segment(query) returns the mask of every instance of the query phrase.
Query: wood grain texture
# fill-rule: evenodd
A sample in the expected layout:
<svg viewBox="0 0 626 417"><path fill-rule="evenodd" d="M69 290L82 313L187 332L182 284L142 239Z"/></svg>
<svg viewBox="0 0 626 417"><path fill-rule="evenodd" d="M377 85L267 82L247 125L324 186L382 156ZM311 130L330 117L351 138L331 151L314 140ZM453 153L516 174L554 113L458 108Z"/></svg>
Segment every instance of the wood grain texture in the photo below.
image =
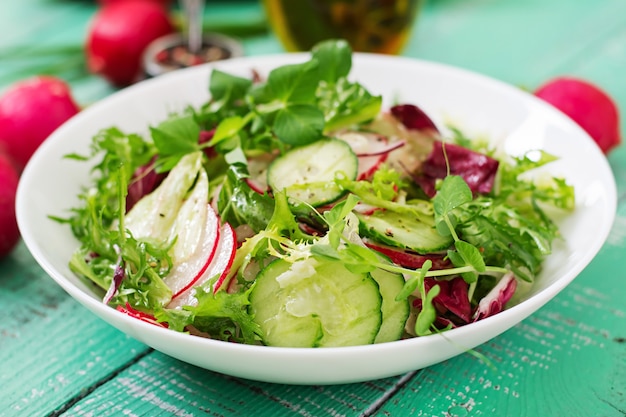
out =
<svg viewBox="0 0 626 417"><path fill-rule="evenodd" d="M182 416L209 415L218 417L229 416L302 416L306 417L355 416L361 415L381 398L386 398L390 391L394 391L397 378L390 378L366 383L331 386L296 386L262 383L226 376L204 370L171 358L155 351L119 374L116 378L101 386L86 398L76 404L63 415L70 416L110 416L121 415L138 416L143 415L156 416L167 415Z"/></svg>
<svg viewBox="0 0 626 417"><path fill-rule="evenodd" d="M499 337L477 348L476 351L488 358L495 368L490 367L473 356L466 354L423 370L381 409L378 415L427 416L433 415L484 416L498 415L515 416L596 416L617 417L626 415L626 317L625 288L623 284L624 270L625 210L623 206L618 213L619 225L614 228L615 232L596 258L571 285L535 314Z"/></svg>
<svg viewBox="0 0 626 417"><path fill-rule="evenodd" d="M417 21L415 32L404 53L409 56L451 64L482 73L516 85L533 88L543 81L546 74L572 71L571 63L581 56L592 55L615 31L626 28L626 16L622 0L578 0L574 2L567 0L531 0L523 1L501 0L431 0L424 9L421 16Z"/></svg>
<svg viewBox="0 0 626 417"><path fill-rule="evenodd" d="M577 281L552 302L530 318L501 336L475 349L490 360L494 368L467 354L423 370L380 410L378 415L427 416L434 415L483 416L623 416L626 409L626 390L623 383L626 370L626 345L623 338L626 333L626 310L613 308L616 302L611 293L601 293L594 287L584 287Z"/></svg>
<svg viewBox="0 0 626 417"><path fill-rule="evenodd" d="M0 261L0 416L196 416L489 416L591 416L614 417L626 415L626 258L626 146L621 146L608 157L617 180L620 203L614 228L599 255L569 287L534 315L506 333L475 349L493 364L492 368L469 353L405 376L364 383L324 387L266 384L225 376L194 367L151 350L110 327L75 302L40 269L22 244L11 257ZM622 0L429 0L404 55L456 65L531 89L549 77L568 73L590 79L608 90L623 110L626 106L626 3ZM2 4L0 15L0 53L8 48L23 47L26 52L53 45L80 44L96 2L61 0L33 0ZM258 17L259 3L217 1L206 4L214 23L230 18L247 19ZM79 102L86 105L115 91L99 78L86 76L71 82ZM255 35L243 40L247 55L282 51L274 35ZM30 74L28 63L0 59L0 90L10 82Z"/></svg>
<svg viewBox="0 0 626 417"><path fill-rule="evenodd" d="M115 373L118 369L148 350L146 346L129 338L97 318L72 299L40 269L22 244L11 257L0 262L0 307L4 313L0 325L0 416L30 416L45 415L58 408L93 385Z"/></svg>

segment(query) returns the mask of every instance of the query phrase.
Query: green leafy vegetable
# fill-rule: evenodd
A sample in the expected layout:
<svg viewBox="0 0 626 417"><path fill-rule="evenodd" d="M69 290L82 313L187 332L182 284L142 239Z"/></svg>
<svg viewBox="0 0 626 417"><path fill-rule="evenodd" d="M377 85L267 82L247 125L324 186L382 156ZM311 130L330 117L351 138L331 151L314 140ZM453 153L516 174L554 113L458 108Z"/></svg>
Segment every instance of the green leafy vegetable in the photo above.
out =
<svg viewBox="0 0 626 417"><path fill-rule="evenodd" d="M245 224L249 225L255 232L259 232L267 227L274 211L274 199L267 195L263 195L251 189L246 180L249 176L245 167L241 164L231 164L222 186L218 200L218 210L221 214L222 220L229 223L234 227Z"/></svg>
<svg viewBox="0 0 626 417"><path fill-rule="evenodd" d="M113 128L100 131L94 138L88 155L69 155L73 160L95 161L92 184L79 195L80 203L67 218L54 218L70 225L80 244L69 263L73 272L100 287L107 303L153 314L170 329L208 336L220 340L257 344L264 338L248 306L257 274L278 258L297 270L288 278L307 279L297 269L308 265L340 263L347 271L370 278L382 270L406 279L394 301L410 304L416 323L408 330L419 337L447 329L459 320L443 307L452 283L461 283L463 303L475 309L482 298L487 296L504 274L532 282L559 233L552 216L555 211L574 209L574 189L562 179L534 173L555 158L540 150L518 157L500 157L495 186L488 195L473 193L461 176L448 175L438 180L434 198L426 199L408 171L383 164L367 179L355 180L335 171L328 183L342 192L319 208L287 198L286 191L263 189L269 164L293 149L333 136L339 131L376 130L376 124L368 123L380 115L382 99L348 78L352 64L352 52L344 40L318 43L307 60L273 69L265 79L247 79L217 70L211 72L209 90L211 97L204 105L172 114L151 129L148 139ZM168 308L173 295L164 280L173 268L176 239L170 232L183 201L192 201L192 188L212 197L219 219L237 229L238 247L226 272L225 285L212 292L213 284L195 287L196 304L177 309ZM164 177L164 194L148 189L138 204L154 207L148 224L163 223L159 233L149 236L133 235L133 220L146 217L125 210L129 183L142 180L143 169L156 167ZM460 130L452 128L454 142L495 157L487 142L468 139ZM423 251L397 236L418 235L439 245ZM367 216L383 225L378 235L366 235L361 227ZM408 267L401 261L422 259L418 264ZM373 212L364 215L363 206ZM219 275L208 280L215 283Z"/></svg>
<svg viewBox="0 0 626 417"><path fill-rule="evenodd" d="M260 327L247 312L247 307L250 303L248 298L253 287L243 292L235 294L220 292L204 291L201 287L197 287L195 295L199 303L193 307L187 307L183 310L169 309L157 309L155 316L159 321L168 323L170 329L183 331L191 325L198 331L207 333L213 339L252 344L258 343L261 333Z"/></svg>

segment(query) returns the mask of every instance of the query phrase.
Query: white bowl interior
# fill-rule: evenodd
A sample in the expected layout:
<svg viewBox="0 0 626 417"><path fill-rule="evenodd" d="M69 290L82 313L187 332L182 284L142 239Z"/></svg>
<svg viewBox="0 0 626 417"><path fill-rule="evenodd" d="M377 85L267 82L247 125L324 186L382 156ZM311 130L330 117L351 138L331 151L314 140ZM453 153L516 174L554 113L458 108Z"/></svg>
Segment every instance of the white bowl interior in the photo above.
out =
<svg viewBox="0 0 626 417"><path fill-rule="evenodd" d="M27 247L46 272L72 296L100 317L133 337L169 355L205 368L237 376L272 382L303 384L346 383L385 377L424 367L447 359L494 337L526 318L558 293L591 261L603 244L613 223L616 207L615 181L608 163L593 141L573 122L551 107L517 88L461 69L407 58L355 54L352 75L374 93L383 95L385 107L399 101L419 104L440 126L450 121L471 135L487 136L500 143L507 152L518 154L525 150L541 148L561 158L548 169L564 177L576 187L577 210L559 222L564 240L558 242L536 282L515 306L497 315L476 323L438 335L370 346L320 349L300 349L247 346L205 339L158 328L123 315L101 303L100 296L69 271L68 262L77 244L68 227L50 220L48 215L65 216L77 202L76 195L88 179L90 165L62 158L69 153L86 154L93 135L103 128L115 125L128 132L146 132L148 125L161 121L170 112L208 100L208 79L212 67L247 77L253 68L262 74L277 66L306 59L305 54L242 58L170 73L125 89L86 109L57 130L36 152L22 175L17 198L18 223Z"/></svg>

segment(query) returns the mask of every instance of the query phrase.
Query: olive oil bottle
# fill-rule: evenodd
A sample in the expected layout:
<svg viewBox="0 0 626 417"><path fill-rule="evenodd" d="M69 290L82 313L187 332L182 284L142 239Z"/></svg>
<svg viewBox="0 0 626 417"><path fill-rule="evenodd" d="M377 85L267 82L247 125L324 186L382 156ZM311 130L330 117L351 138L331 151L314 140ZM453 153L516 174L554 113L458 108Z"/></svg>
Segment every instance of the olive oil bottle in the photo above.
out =
<svg viewBox="0 0 626 417"><path fill-rule="evenodd" d="M341 38L347 40L354 51L393 54L399 53L405 45L418 14L422 0L263 0L266 13L273 30L287 51L307 51L319 41L334 38Z"/></svg>

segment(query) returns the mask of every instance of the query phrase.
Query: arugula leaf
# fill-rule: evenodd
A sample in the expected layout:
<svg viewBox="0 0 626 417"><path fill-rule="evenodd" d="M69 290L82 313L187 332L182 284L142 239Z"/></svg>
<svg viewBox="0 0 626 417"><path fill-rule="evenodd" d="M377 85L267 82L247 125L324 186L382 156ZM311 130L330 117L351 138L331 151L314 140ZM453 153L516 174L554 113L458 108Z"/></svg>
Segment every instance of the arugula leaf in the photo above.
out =
<svg viewBox="0 0 626 417"><path fill-rule="evenodd" d="M471 209L465 212L459 226L459 230L468 242L481 249L482 255L486 263L492 265L499 265L512 270L518 278L531 281L539 269L545 254L538 250L533 239L516 225L515 221L523 217L511 210L506 210L506 216L497 213L503 212L502 207L491 210L486 210L479 214ZM537 224L529 225L536 233L543 234L549 242L554 235L552 232Z"/></svg>

